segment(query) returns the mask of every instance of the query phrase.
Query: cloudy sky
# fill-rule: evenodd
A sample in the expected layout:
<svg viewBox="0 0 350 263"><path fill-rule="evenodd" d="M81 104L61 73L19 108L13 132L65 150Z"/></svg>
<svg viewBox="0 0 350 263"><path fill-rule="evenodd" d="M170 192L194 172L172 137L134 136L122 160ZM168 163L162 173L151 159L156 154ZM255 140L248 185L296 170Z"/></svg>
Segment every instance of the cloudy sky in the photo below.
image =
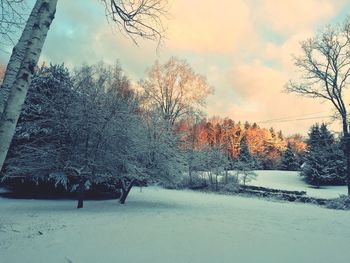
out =
<svg viewBox="0 0 350 263"><path fill-rule="evenodd" d="M329 23L335 24L343 21L350 12L350 2L343 0L170 0L169 14L164 23L167 29L166 38L161 47L157 50L157 43L141 41L137 47L132 41L119 32L106 21L103 6L99 0L59 0L57 14L50 31L42 55L42 60L55 63L64 63L70 66L78 65L84 62L93 63L102 60L110 64L119 60L128 75L136 81L144 76L146 71L156 59L165 61L172 56L186 59L196 71L206 76L209 83L215 87L215 94L209 97L207 103L207 116L217 115L243 121L258 122L260 126L282 129L285 134L300 133L305 134L310 125L318 121L329 121L328 116L332 114L331 107L326 103L282 93L283 85L295 75L292 58L292 54L298 54L300 41L312 36ZM0 63L6 63L7 55L1 52Z"/></svg>

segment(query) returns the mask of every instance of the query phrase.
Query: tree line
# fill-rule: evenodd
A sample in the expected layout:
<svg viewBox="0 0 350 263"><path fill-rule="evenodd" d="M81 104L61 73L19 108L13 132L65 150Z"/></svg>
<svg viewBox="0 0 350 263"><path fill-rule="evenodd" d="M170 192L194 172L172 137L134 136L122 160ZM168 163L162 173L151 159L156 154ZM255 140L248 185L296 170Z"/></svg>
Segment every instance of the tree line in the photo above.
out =
<svg viewBox="0 0 350 263"><path fill-rule="evenodd" d="M121 193L120 202L124 203L131 188L135 185L143 185L156 182L171 187L195 187L200 177L213 188L217 189L219 183L226 185L233 181L243 183L255 177L252 171L260 169L277 169L301 172L308 182L316 185L325 184L344 184L344 160L339 143L328 130L325 124L312 126L308 140L297 134L286 138L282 132L260 127L255 123L240 123L228 118L213 117L206 119L201 112L205 99L213 90L204 77L195 73L186 61L171 57L164 65L156 61L145 78L139 81L137 87L133 86L118 63L112 67L101 63L94 65L85 65L70 71L63 65L44 65L36 70L16 130L3 171L2 182L19 192L40 192L44 194L55 193L63 195L70 192L79 193L79 207L82 207L85 192ZM237 175L234 180L230 170L235 170ZM326 144L328 149L319 146Z"/></svg>
<svg viewBox="0 0 350 263"><path fill-rule="evenodd" d="M250 168L255 169L277 169L281 168L282 156L289 146L296 160L301 166L302 160L302 155L306 152L307 145L301 135L296 135L285 137L281 131L276 132L273 128L268 129L259 127L256 123L252 123L246 122L243 124L228 118L213 117L208 119L204 118L200 119L188 118L177 123L176 127L176 131L180 136L185 148L190 148L197 150L208 148L218 148L226 157L229 162L229 167L233 168L235 161L240 156L242 147L246 147L251 155L255 158L255 164ZM296 171L300 167L295 167Z"/></svg>

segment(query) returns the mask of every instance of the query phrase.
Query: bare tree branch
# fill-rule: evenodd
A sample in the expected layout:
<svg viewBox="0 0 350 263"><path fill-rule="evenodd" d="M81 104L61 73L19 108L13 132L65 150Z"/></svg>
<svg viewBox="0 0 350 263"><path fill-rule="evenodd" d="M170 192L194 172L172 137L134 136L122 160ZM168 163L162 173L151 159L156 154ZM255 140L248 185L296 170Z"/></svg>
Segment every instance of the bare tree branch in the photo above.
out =
<svg viewBox="0 0 350 263"><path fill-rule="evenodd" d="M343 132L347 134L349 130L347 116L347 109L344 100L344 90L349 83L350 69L350 32L349 34L350 27L346 22L343 27L339 28L328 26L325 31L313 38L307 40L301 43L301 47L303 52L302 56L295 58L295 65L301 73L301 77L299 81L290 81L285 88L287 92L297 93L303 96L314 98L319 98L330 101L336 109L342 118L343 124Z"/></svg>
<svg viewBox="0 0 350 263"><path fill-rule="evenodd" d="M158 41L158 45L164 36L165 30L163 26L162 19L167 13L167 0L100 0L105 6L105 10L107 18L118 26L119 30L124 31L128 34L135 44L137 44L136 36L137 37Z"/></svg>
<svg viewBox="0 0 350 263"><path fill-rule="evenodd" d="M4 46L9 45L13 45L16 34L18 32L24 27L25 21L27 6L24 0L0 0L0 45ZM4 49L0 51L5 51Z"/></svg>

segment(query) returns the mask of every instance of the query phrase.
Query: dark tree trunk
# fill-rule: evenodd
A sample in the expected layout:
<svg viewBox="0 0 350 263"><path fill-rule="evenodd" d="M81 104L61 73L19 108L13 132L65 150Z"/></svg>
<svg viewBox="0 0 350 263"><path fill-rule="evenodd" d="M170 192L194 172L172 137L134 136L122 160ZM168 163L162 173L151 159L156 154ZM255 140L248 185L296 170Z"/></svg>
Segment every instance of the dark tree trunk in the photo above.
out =
<svg viewBox="0 0 350 263"><path fill-rule="evenodd" d="M348 192L348 196L350 196L350 134L345 134L344 137L345 148L344 151L346 158L347 167L346 168L347 182Z"/></svg>
<svg viewBox="0 0 350 263"><path fill-rule="evenodd" d="M77 188L78 199L78 203L77 208L80 209L78 208L83 208L83 204L85 191L84 181L82 179L79 183L78 190Z"/></svg>
<svg viewBox="0 0 350 263"><path fill-rule="evenodd" d="M342 118L343 124L343 149L346 160L346 165L347 163L346 170L346 176L348 191L348 196L350 196L350 139L349 128L347 120L347 115L345 111Z"/></svg>
<svg viewBox="0 0 350 263"><path fill-rule="evenodd" d="M122 190L122 194L119 201L121 204L125 204L125 201L131 189L135 183L135 180L133 180L129 183L128 187L123 181L122 184L121 188Z"/></svg>
<svg viewBox="0 0 350 263"><path fill-rule="evenodd" d="M192 186L192 168L193 167L189 166L189 185Z"/></svg>
<svg viewBox="0 0 350 263"><path fill-rule="evenodd" d="M214 186L213 188L213 180L211 172L209 172L209 179L210 187L213 191Z"/></svg>

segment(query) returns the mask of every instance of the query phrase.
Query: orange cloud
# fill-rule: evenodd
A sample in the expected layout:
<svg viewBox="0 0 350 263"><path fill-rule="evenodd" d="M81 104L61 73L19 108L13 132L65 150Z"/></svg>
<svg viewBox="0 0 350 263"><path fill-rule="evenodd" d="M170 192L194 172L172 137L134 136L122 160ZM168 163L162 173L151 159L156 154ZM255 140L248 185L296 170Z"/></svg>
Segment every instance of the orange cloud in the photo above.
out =
<svg viewBox="0 0 350 263"><path fill-rule="evenodd" d="M280 71L264 66L260 61L256 61L251 64L240 65L230 71L232 87L237 94L243 99L240 103L231 103L228 110L229 116L235 119L246 120L260 122L261 126L266 127L273 126L284 131L287 135L296 132L305 133L313 123L323 121L327 122L331 119L327 117L332 113L332 106L328 103L323 103L318 100L304 98L291 94L282 93L283 87L288 80L289 76ZM306 119L309 117L321 117L326 117L318 119ZM287 120L276 120L283 118L292 117ZM265 122L267 120L275 120L277 121ZM317 113L312 115L309 113Z"/></svg>
<svg viewBox="0 0 350 263"><path fill-rule="evenodd" d="M168 24L168 39L167 46L172 49L176 49L189 50L199 52L234 52L241 48L253 46L257 37L252 18L251 8L245 0L227 1L223 3L214 0L209 0L205 1L199 0L177 0L173 5L170 11L171 15L170 21Z"/></svg>

